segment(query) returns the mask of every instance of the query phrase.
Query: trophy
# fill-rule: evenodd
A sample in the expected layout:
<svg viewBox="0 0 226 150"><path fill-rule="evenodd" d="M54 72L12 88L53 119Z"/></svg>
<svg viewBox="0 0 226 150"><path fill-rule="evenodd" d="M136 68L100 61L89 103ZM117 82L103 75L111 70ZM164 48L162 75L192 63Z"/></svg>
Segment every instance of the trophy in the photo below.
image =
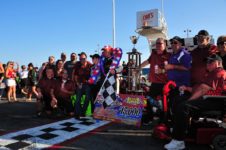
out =
<svg viewBox="0 0 226 150"><path fill-rule="evenodd" d="M142 92L140 81L141 72L140 71L141 58L141 54L135 47L136 43L137 44L139 37L135 36L130 36L130 39L133 45L132 52L128 52L128 60L129 62L128 69L127 84L128 82L127 92L130 93L142 94L143 90Z"/></svg>
<svg viewBox="0 0 226 150"><path fill-rule="evenodd" d="M136 44L139 38L139 37L134 36L130 36L130 38L131 42L135 45L134 46L132 50L132 52L137 52L136 48L135 47Z"/></svg>

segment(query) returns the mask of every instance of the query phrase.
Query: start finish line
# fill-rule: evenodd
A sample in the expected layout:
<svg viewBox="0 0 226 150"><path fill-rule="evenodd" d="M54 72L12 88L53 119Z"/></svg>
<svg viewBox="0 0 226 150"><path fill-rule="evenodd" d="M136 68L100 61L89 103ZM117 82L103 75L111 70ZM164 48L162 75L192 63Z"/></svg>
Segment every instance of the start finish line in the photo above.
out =
<svg viewBox="0 0 226 150"><path fill-rule="evenodd" d="M12 150L16 149L23 150L36 150L50 147L56 144L58 144L76 137L82 134L89 132L93 130L109 123L108 121L97 121L90 117L85 117L78 120L77 120L73 118L61 121L36 127L7 134L0 136L0 150Z"/></svg>

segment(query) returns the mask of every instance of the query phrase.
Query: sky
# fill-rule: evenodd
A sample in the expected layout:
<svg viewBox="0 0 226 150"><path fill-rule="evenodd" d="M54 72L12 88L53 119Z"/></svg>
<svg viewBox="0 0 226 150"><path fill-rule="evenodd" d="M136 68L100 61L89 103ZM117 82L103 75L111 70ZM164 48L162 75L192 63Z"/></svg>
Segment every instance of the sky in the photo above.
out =
<svg viewBox="0 0 226 150"><path fill-rule="evenodd" d="M112 0L0 0L0 62L5 63L10 60L17 62L21 65L26 65L31 62L36 66L40 66L42 62L46 62L49 56L53 55L58 60L61 52L66 52L68 60L72 52L79 53L83 51L89 55L95 53L105 45L112 45ZM185 29L191 29L189 36L195 36L200 29L206 29L216 40L219 35L226 35L226 0L164 0L164 14L168 27L169 38L177 35L182 37L186 37ZM116 32L116 47L122 48L123 52L122 60L127 60L127 52L130 52L133 47L129 37L133 35L139 36L136 32L136 12L141 11L155 9L161 9L161 0L115 0ZM146 38L141 35L135 47L142 53L142 61L147 59L150 54L148 43Z"/></svg>

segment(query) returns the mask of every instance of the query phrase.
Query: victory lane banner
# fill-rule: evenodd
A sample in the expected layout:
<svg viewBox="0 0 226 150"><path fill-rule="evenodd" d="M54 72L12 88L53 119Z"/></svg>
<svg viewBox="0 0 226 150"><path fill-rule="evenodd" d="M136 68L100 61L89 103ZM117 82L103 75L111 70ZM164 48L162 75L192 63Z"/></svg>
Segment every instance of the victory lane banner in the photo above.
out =
<svg viewBox="0 0 226 150"><path fill-rule="evenodd" d="M119 123L123 123L131 125L140 126L141 123L142 113L144 107L145 97L140 95L136 95L122 94L116 96L116 100L111 103L110 105L106 106L104 103L105 100L103 96L104 95L98 94L95 105L95 109L93 115L94 118L103 120L107 120Z"/></svg>

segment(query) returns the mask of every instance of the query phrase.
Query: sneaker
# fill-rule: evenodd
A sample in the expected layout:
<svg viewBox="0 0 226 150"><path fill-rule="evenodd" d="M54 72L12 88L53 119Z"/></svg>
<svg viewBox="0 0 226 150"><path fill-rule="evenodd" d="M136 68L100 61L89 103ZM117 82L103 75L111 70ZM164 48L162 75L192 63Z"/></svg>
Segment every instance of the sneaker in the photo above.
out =
<svg viewBox="0 0 226 150"><path fill-rule="evenodd" d="M185 145L184 141L180 141L173 139L172 138L171 142L165 145L164 146L165 149L170 150L181 150L185 149Z"/></svg>

